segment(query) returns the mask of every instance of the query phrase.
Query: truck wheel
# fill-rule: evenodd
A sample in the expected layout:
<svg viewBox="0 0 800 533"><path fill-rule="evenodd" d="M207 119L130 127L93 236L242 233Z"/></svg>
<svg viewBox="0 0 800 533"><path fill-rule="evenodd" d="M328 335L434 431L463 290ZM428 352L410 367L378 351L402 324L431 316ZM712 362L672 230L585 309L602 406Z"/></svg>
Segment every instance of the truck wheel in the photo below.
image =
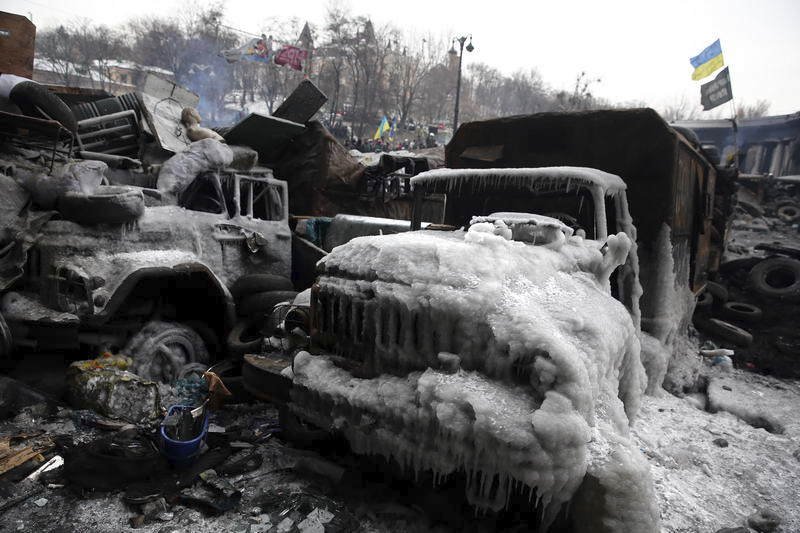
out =
<svg viewBox="0 0 800 533"><path fill-rule="evenodd" d="M294 291L266 291L244 297L237 309L238 313L245 316L253 316L257 314L266 314L271 313L276 304L286 301L292 301L298 293Z"/></svg>
<svg viewBox="0 0 800 533"><path fill-rule="evenodd" d="M132 358L133 362L131 370L139 376L149 380L171 383L179 377L184 366L195 363L209 364L209 354L201 336L187 325L176 323L154 321L148 323L135 335L131 338L122 353Z"/></svg>
<svg viewBox="0 0 800 533"><path fill-rule="evenodd" d="M57 208L64 218L85 225L108 224L121 224L135 220L143 215L145 207L143 194L140 189L124 186L99 186L94 194L86 194L75 192L67 192L58 199Z"/></svg>
<svg viewBox="0 0 800 533"><path fill-rule="evenodd" d="M760 321L763 315L762 311L759 307L749 304L741 302L731 302L729 301L724 304L722 311L723 315L727 318L744 322L753 323Z"/></svg>
<svg viewBox="0 0 800 533"><path fill-rule="evenodd" d="M720 339L728 341L736 345L745 347L752 344L753 338L751 334L745 330L727 322L714 318L704 320L697 320L696 325L700 330L705 332Z"/></svg>
<svg viewBox="0 0 800 533"><path fill-rule="evenodd" d="M709 280L706 284L705 291L709 292L713 297L715 303L721 304L727 301L729 296L727 288L723 285Z"/></svg>
<svg viewBox="0 0 800 533"><path fill-rule="evenodd" d="M12 339L11 331L2 315L0 313L0 360L10 356L12 349L13 344Z"/></svg>
<svg viewBox="0 0 800 533"><path fill-rule="evenodd" d="M259 293L267 291L290 291L294 288L290 279L282 276L269 274L252 274L239 277L234 283L231 288L231 293L235 300L242 298L255 293Z"/></svg>
<svg viewBox="0 0 800 533"><path fill-rule="evenodd" d="M42 117L57 121L72 132L77 131L77 122L75 116L65 102L48 90L45 86L33 81L21 81L12 88L8 98L21 109L24 114L36 117Z"/></svg>
<svg viewBox="0 0 800 533"><path fill-rule="evenodd" d="M227 340L229 354L233 356L241 356L249 353L254 354L262 351L263 335L261 332L263 320L251 320L242 320L237 323L231 331Z"/></svg>
<svg viewBox="0 0 800 533"><path fill-rule="evenodd" d="M782 206L777 209L777 216L783 221L787 223L792 223L800 219L800 208L796 205L791 204Z"/></svg>
<svg viewBox="0 0 800 533"><path fill-rule="evenodd" d="M782 299L788 301L795 301L800 300L800 261L784 257L773 257L764 260L753 267L750 272L749 279L752 288L759 294L768 298Z"/></svg>

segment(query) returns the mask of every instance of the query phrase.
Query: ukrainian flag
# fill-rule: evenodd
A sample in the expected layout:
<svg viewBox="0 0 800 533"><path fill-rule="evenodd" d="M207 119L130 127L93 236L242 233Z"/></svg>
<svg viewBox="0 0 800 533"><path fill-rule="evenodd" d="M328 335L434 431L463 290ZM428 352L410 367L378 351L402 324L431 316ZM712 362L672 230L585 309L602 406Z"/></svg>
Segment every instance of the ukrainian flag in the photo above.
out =
<svg viewBox="0 0 800 533"><path fill-rule="evenodd" d="M706 48L698 55L690 59L690 62L695 69L692 75L692 80L699 80L705 78L724 65L724 61L720 42L718 38L716 41Z"/></svg>
<svg viewBox="0 0 800 533"><path fill-rule="evenodd" d="M384 115L373 137L373 140L378 140L382 138L383 133L387 131L391 128L387 119L385 115Z"/></svg>

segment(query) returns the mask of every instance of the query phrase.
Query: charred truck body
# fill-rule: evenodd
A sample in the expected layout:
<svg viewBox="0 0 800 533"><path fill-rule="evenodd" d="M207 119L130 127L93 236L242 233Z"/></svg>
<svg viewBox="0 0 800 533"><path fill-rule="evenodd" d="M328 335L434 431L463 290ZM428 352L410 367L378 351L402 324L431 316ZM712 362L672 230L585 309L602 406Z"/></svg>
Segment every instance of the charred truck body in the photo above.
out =
<svg viewBox="0 0 800 533"><path fill-rule="evenodd" d="M688 290L697 293L703 286L709 273L718 270L725 234L725 216L714 217L715 193L719 172L697 147L669 126L656 112L650 109L592 111L576 113L546 113L463 124L446 148L446 166L450 168L517 168L562 165L590 167L620 176L627 186L626 195L636 234L638 261L643 292L640 304L643 331L650 333L671 350L681 350L675 344L686 330L694 301ZM498 206L475 205L476 209L493 210ZM508 198L509 202L520 204L525 200Z"/></svg>
<svg viewBox="0 0 800 533"><path fill-rule="evenodd" d="M313 348L294 357L290 411L304 420L343 433L357 452L383 455L414 471L431 470L435 477L463 471L471 503L498 510L522 493L532 497L548 522L570 501L568 521L575 531L654 531L659 526L647 464L629 440L627 425L634 418L644 390L660 388L669 365L676 375L683 371L669 352L680 352L693 305L693 291L702 288L709 263L713 263L711 226L716 168L650 109L516 117L463 125L447 148L447 169L425 172L413 178L414 212L410 233L357 238L335 249L318 264L319 277L311 293ZM421 206L433 196L444 202L442 218L422 230Z"/></svg>

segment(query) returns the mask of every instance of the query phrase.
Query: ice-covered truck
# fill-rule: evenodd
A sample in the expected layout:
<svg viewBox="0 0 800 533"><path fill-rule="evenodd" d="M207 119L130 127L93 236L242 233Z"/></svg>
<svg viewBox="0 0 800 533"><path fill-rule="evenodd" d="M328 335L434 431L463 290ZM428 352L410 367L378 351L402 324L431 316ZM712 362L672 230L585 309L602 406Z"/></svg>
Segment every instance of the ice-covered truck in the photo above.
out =
<svg viewBox="0 0 800 533"><path fill-rule="evenodd" d="M635 415L648 381L641 361L638 325L639 286L634 245L635 230L628 212L625 182L617 176L594 169L572 167L528 169L434 170L412 178L415 200L431 194L446 196L443 222L420 231L418 215L412 221L414 231L392 235L360 237L333 249L318 265L319 275L311 295L312 350L295 355L288 411L300 419L343 434L356 452L382 455L413 471L432 471L435 478L464 475L467 498L478 507L499 510L512 504L538 507L547 521L567 521L575 531L655 531L658 521L647 465L628 437L628 423ZM568 501L570 513L559 516Z"/></svg>

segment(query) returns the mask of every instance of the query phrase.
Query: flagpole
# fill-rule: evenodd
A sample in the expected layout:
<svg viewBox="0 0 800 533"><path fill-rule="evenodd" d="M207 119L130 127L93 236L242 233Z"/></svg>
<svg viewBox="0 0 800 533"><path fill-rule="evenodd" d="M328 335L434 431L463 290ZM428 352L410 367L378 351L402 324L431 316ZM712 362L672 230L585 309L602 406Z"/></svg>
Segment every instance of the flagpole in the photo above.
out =
<svg viewBox="0 0 800 533"><path fill-rule="evenodd" d="M732 81L730 71L730 66L728 66L728 73L731 90L731 101L730 99L732 117L731 118L733 133L734 148L733 161L734 168L738 171L739 165L739 154L738 135L737 112L735 104L735 97L733 96L732 85Z"/></svg>

